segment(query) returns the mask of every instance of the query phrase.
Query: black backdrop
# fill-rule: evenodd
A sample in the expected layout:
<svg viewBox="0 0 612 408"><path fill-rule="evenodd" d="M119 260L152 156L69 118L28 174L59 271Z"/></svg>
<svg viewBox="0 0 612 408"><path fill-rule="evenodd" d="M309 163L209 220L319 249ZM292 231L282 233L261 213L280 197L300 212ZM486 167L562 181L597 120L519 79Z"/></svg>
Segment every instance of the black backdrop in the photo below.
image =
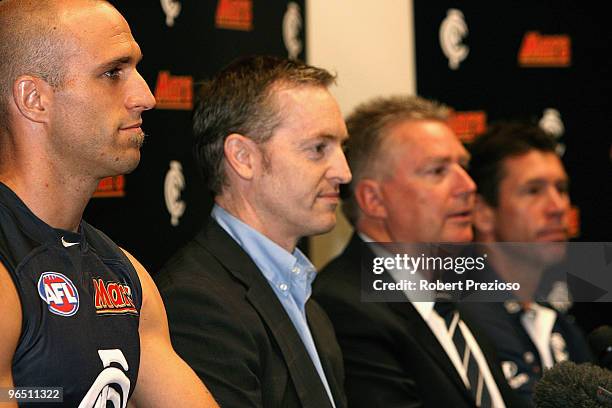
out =
<svg viewBox="0 0 612 408"><path fill-rule="evenodd" d="M611 110L612 79L610 79L612 32L607 25L607 14L594 4L563 1L511 2L466 2L414 0L415 20L417 92L423 96L440 100L467 114L458 124L467 133L483 126L482 119L541 118L545 109L556 109L564 129L560 141L567 147L563 159L570 175L572 199L580 211L580 233L576 239L587 241L610 241L612 197L611 137L608 117ZM184 242L198 230L212 203L201 183L191 159L191 111L193 91L197 82L208 78L236 56L252 54L293 55L305 60L305 1L221 0L196 1L178 0L143 1L111 0L128 21L145 57L138 68L156 96L159 106L144 114L144 129L149 136L142 150L141 164L133 173L105 184L86 210L85 218L135 255L153 273ZM466 30L448 25L445 35L458 34L459 42L470 48L467 57L452 70L440 44L440 28L450 8L460 10ZM527 32L539 32L541 41L531 50L537 66L523 66L518 57ZM178 215L173 226L165 194ZM172 166L182 168L168 173ZM562 47L569 40L569 47Z"/></svg>
<svg viewBox="0 0 612 408"><path fill-rule="evenodd" d="M573 203L579 210L579 233L574 239L582 241L611 241L612 227L612 139L610 121L612 110L612 76L612 35L608 15L597 2L545 1L518 2L506 0L491 2L472 2L415 0L415 21L417 93L447 103L458 111L473 113L456 124L471 137L470 129L485 128L475 118L486 118L486 122L505 119L523 119L539 121L547 109L555 109L558 115L553 127L564 130L556 134L565 148L563 160L571 180L570 191ZM594 305L577 305L576 314L587 331L601 323L612 323L612 305L602 303ZM461 55L462 46L468 47L467 56L452 70L441 43L440 36L445 38L451 55ZM536 41L524 44L527 33ZM442 25L451 10L452 18Z"/></svg>
<svg viewBox="0 0 612 408"><path fill-rule="evenodd" d="M565 131L559 140L567 147L563 159L570 176L572 201L580 209L581 227L577 239L587 241L609 241L612 228L612 181L610 116L612 112L612 81L610 69L612 65L612 34L605 13L593 3L564 1L515 2L511 1L481 2L426 1L415 0L415 27L418 94L447 103L459 111L484 111L488 122L503 119L519 119L540 120L546 108L558 110ZM456 69L451 69L440 45L439 34L441 24L452 7L462 12L468 31L461 42L469 48L467 56ZM536 46L534 54L542 60L529 66L520 63L518 58L524 37L529 32L539 32L541 48ZM569 66L563 66L564 54L554 37L570 41ZM545 47L544 41L552 39L551 47Z"/></svg>
<svg viewBox="0 0 612 408"><path fill-rule="evenodd" d="M192 160L191 108L193 91L199 81L205 80L237 56L255 54L267 54L289 56L289 50L300 59L304 59L305 40L304 1L213 0L201 1L172 0L150 1L116 0L111 1L126 18L145 57L138 68L159 102L156 108L143 114L143 129L148 136L143 147L140 165L134 172L116 180L114 184L106 182L102 191L91 201L83 218L105 232L120 245L135 255L152 274L180 245L195 234L208 214L212 202L202 185ZM165 198L165 190L172 199L172 207L185 210L173 226ZM172 161L179 163L182 172L172 172L168 181L169 189L165 189L166 177ZM166 23L167 15L173 16L172 10L180 6L171 26Z"/></svg>

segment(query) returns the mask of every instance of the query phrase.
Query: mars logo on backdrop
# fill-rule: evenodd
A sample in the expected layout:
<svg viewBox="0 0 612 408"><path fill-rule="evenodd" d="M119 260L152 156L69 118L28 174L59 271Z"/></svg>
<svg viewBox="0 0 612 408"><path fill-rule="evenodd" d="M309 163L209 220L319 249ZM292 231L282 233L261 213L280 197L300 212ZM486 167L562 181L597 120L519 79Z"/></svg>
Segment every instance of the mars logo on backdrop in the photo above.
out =
<svg viewBox="0 0 612 408"><path fill-rule="evenodd" d="M470 48L462 43L463 38L466 37L469 31L462 12L456 9L449 9L446 16L441 25L439 31L439 39L442 50L444 54L448 59L449 69L457 70L461 62L466 59Z"/></svg>
<svg viewBox="0 0 612 408"><path fill-rule="evenodd" d="M166 175L164 183L164 194L166 206L171 216L171 226L178 226L180 217L182 216L185 210L186 206L185 202L180 199L181 193L185 186L185 180L183 175L181 163L177 161L173 160L170 163L170 168Z"/></svg>
<svg viewBox="0 0 612 408"><path fill-rule="evenodd" d="M79 296L76 288L70 279L58 272L43 272L39 278L37 286L39 295L44 302L47 303L49 311L57 315L67 317L76 314L79 308Z"/></svg>
<svg viewBox="0 0 612 408"><path fill-rule="evenodd" d="M298 4L294 2L289 2L287 5L287 9L284 16L282 25L283 39L286 48L288 52L288 59L297 59L303 47L299 34L302 28L302 20L300 8Z"/></svg>
<svg viewBox="0 0 612 408"><path fill-rule="evenodd" d="M568 234L570 238L575 238L579 236L581 232L580 221L580 211L579 207L572 206L568 214Z"/></svg>
<svg viewBox="0 0 612 408"><path fill-rule="evenodd" d="M95 198L121 197L125 196L125 178L122 174L118 176L108 177L101 180L98 185L96 190L93 195L94 199Z"/></svg>
<svg viewBox="0 0 612 408"><path fill-rule="evenodd" d="M542 35L536 31L530 31L525 34L519 51L518 58L519 65L523 67L567 67L571 65L571 38L567 35Z"/></svg>
<svg viewBox="0 0 612 408"><path fill-rule="evenodd" d="M155 90L155 98L157 102L156 109L181 110L191 110L193 107L193 78L190 76L172 76L169 71L160 71L158 75Z"/></svg>
<svg viewBox="0 0 612 408"><path fill-rule="evenodd" d="M176 0L160 0L162 8L166 16L165 24L169 27L173 27L175 18L180 14L181 8L181 4Z"/></svg>
<svg viewBox="0 0 612 408"><path fill-rule="evenodd" d="M253 5L252 0L219 0L216 11L215 18L215 26L218 28L245 31L251 31L253 28Z"/></svg>
<svg viewBox="0 0 612 408"><path fill-rule="evenodd" d="M449 125L457 135L463 143L471 143L476 137L476 136L482 133L486 130L487 120L487 116L485 111L472 111L458 112L452 112L448 122Z"/></svg>
<svg viewBox="0 0 612 408"><path fill-rule="evenodd" d="M93 280L94 294L94 304L97 314L139 314L133 302L132 291L128 285L114 282L105 282L101 279L95 277Z"/></svg>

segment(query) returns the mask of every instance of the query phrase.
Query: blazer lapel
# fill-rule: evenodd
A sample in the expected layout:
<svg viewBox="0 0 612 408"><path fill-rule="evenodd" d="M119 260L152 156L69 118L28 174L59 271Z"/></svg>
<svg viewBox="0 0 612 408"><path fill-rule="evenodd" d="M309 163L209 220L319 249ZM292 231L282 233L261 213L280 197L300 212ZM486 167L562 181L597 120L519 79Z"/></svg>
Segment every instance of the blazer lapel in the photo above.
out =
<svg viewBox="0 0 612 408"><path fill-rule="evenodd" d="M394 311L405 319L411 329L411 334L416 340L425 352L438 364L457 387L465 396L469 400L474 400L466 387L452 362L432 331L411 303L407 302L394 302L388 304Z"/></svg>
<svg viewBox="0 0 612 408"><path fill-rule="evenodd" d="M335 336L332 337L323 335L330 330L323 320L323 311L318 304L311 300L306 303L306 311L309 327L310 327L314 342L320 358L321 364L337 408L341 408L345 406L345 397L342 384L337 383L339 379L344 380L342 355ZM338 367L334 367L332 359L335 352L338 357ZM337 347L337 350L328 350L332 347Z"/></svg>
<svg viewBox="0 0 612 408"><path fill-rule="evenodd" d="M247 298L260 315L272 334L282 353L299 398L303 407L331 407L327 393L312 361L299 335L287 313L267 281L250 257L214 220L210 219L208 224L199 240L211 253L221 263L239 280L247 287Z"/></svg>

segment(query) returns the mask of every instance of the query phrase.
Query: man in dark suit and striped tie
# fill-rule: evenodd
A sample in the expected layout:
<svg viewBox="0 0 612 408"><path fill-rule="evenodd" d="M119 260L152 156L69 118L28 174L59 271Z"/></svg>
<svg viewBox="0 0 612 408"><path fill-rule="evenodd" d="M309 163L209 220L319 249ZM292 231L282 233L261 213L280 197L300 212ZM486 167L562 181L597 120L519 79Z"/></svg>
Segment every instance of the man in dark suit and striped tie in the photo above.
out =
<svg viewBox="0 0 612 408"><path fill-rule="evenodd" d="M411 291L399 292L395 302L362 302L361 266L368 258L390 256L385 247L376 243L412 243L467 242L472 239L472 213L476 186L465 170L470 156L447 123L449 108L418 97L392 97L372 100L360 106L348 117L347 124L350 136L347 148L347 158L353 174L343 205L344 213L355 228L355 233L343 253L322 270L315 285L315 297L328 313L333 323L344 355L347 396L351 407L518 407L505 382L492 348L488 346L478 330L451 302L440 302L433 298L415 297ZM400 282L399 270L386 267L380 276L385 282Z"/></svg>

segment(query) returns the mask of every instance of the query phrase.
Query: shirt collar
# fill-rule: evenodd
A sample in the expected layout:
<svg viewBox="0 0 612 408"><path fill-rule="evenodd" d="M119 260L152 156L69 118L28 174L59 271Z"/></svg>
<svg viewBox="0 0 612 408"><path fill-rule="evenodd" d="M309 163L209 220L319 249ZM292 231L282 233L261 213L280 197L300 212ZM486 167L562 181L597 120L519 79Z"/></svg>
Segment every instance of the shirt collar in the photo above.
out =
<svg viewBox="0 0 612 408"><path fill-rule="evenodd" d="M410 291L404 291L404 293L410 302L420 314L424 320L427 320L434 308L435 302L431 301L413 301ZM373 244L371 248L375 255L383 257L390 257L391 255L383 247L378 245L366 234L362 232L358 232L359 236L364 242ZM394 270L387 270L390 276L397 282L396 274ZM418 279L419 273L417 270L415 274Z"/></svg>
<svg viewBox="0 0 612 408"><path fill-rule="evenodd" d="M308 292L306 296L310 296L310 286L315 277L315 268L305 255L297 247L290 253L261 233L232 215L215 203L211 215L228 234L249 254L264 276L275 288L284 284L289 286L282 292L292 291L293 287L292 283L298 276L305 276Z"/></svg>

